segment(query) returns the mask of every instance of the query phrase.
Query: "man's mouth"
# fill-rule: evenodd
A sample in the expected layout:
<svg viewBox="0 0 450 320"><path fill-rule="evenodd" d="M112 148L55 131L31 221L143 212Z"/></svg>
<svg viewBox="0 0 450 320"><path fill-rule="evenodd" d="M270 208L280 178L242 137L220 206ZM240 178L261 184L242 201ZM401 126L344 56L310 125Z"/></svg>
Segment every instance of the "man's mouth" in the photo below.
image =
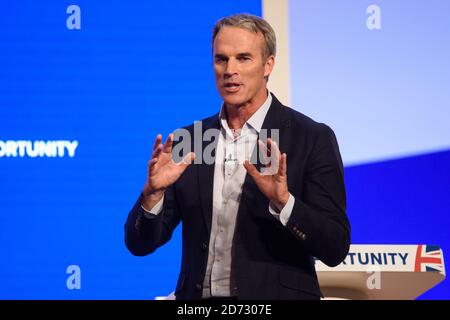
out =
<svg viewBox="0 0 450 320"><path fill-rule="evenodd" d="M226 92L233 93L239 91L240 87L241 89L241 84L238 83L228 82L229 83L225 83L224 86Z"/></svg>

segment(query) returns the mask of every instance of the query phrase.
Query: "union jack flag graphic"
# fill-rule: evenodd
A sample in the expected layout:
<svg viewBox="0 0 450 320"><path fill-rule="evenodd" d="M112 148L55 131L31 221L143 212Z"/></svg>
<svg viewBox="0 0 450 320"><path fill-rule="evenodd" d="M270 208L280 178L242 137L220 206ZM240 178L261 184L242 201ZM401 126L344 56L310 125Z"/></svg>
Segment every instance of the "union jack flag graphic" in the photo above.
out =
<svg viewBox="0 0 450 320"><path fill-rule="evenodd" d="M443 261L441 251L439 246L427 245L418 245L416 254L414 271L417 272L423 271L428 272L443 272Z"/></svg>

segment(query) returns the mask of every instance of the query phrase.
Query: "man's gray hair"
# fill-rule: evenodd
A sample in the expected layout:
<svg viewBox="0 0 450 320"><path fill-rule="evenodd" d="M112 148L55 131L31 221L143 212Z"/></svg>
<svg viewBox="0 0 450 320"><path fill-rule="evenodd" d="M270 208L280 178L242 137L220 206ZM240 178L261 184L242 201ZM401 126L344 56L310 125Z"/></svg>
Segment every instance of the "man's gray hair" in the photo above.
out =
<svg viewBox="0 0 450 320"><path fill-rule="evenodd" d="M257 16L249 14L235 14L223 18L216 22L213 30L212 43L213 43L219 31L224 27L236 27L252 31L256 33L260 32L263 36L265 41L265 48L264 53L266 58L272 55L275 56L276 54L276 38L275 33L273 29L268 22L261 18Z"/></svg>

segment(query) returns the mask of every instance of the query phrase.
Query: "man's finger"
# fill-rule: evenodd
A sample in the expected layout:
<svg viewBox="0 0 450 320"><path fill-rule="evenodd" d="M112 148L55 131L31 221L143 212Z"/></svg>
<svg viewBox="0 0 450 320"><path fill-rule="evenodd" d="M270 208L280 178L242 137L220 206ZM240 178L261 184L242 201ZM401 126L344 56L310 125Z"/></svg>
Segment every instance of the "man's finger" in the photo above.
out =
<svg viewBox="0 0 450 320"><path fill-rule="evenodd" d="M190 165L194 160L196 156L194 152L189 152L183 159L180 164L186 166L186 167Z"/></svg>
<svg viewBox="0 0 450 320"><path fill-rule="evenodd" d="M259 153L260 159L261 157L260 155L262 154L262 158L263 158L261 162L264 165L268 165L270 162L270 152L267 147L262 141L263 140L258 139Z"/></svg>
<svg viewBox="0 0 450 320"><path fill-rule="evenodd" d="M260 179L260 174L254 165L247 160L245 161L244 162L244 167L247 171L247 172L255 181L255 182Z"/></svg>
<svg viewBox="0 0 450 320"><path fill-rule="evenodd" d="M157 136L154 142L153 148L152 149L152 153L162 142L162 136L161 134L157 134Z"/></svg>
<svg viewBox="0 0 450 320"><path fill-rule="evenodd" d="M268 145L270 145L271 151L271 157L270 155L271 160L270 167L268 171L266 172L269 174L279 174L281 158L281 154L278 146L276 142L270 138L268 140Z"/></svg>
<svg viewBox="0 0 450 320"><path fill-rule="evenodd" d="M267 155L270 154L270 151L261 139L258 139L258 142L259 146L263 152Z"/></svg>
<svg viewBox="0 0 450 320"><path fill-rule="evenodd" d="M163 149L164 153L170 153L172 152L173 140L173 134L169 134L164 144L164 145Z"/></svg>
<svg viewBox="0 0 450 320"><path fill-rule="evenodd" d="M153 175L157 170L157 166L158 158L152 158L148 163L148 169L150 174Z"/></svg>
<svg viewBox="0 0 450 320"><path fill-rule="evenodd" d="M274 141L270 138L267 139L269 149L271 153L271 155L278 155L279 157L280 152L279 148L276 142Z"/></svg>
<svg viewBox="0 0 450 320"><path fill-rule="evenodd" d="M280 162L279 175L283 177L286 176L287 166L287 154L285 153L284 152L281 156Z"/></svg>
<svg viewBox="0 0 450 320"><path fill-rule="evenodd" d="M162 150L162 144L160 144L160 145L156 147L157 148L153 150L152 155L152 159L155 158L159 158L160 154L161 156Z"/></svg>
<svg viewBox="0 0 450 320"><path fill-rule="evenodd" d="M196 156L194 152L189 152L188 154L183 157L184 158L179 159L179 155L174 158L172 156L171 163L178 166L184 165L188 165L192 163Z"/></svg>

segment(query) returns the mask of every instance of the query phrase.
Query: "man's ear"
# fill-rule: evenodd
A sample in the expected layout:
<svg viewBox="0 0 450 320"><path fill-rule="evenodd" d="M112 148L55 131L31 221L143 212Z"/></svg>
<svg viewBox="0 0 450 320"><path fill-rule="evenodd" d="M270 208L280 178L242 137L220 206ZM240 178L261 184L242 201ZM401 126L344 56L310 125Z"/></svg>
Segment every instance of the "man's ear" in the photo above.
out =
<svg viewBox="0 0 450 320"><path fill-rule="evenodd" d="M267 58L265 63L264 66L264 77L267 78L271 73L273 69L275 62L275 57L276 56L272 55Z"/></svg>

